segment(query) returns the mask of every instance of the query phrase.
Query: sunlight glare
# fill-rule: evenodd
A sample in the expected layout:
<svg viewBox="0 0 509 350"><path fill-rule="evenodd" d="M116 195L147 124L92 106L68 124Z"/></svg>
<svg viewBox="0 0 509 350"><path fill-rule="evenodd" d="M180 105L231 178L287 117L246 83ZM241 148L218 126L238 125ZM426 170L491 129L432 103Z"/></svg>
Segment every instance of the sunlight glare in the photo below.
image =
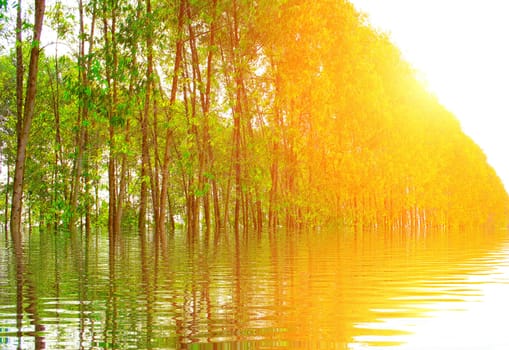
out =
<svg viewBox="0 0 509 350"><path fill-rule="evenodd" d="M419 71L419 75L424 77L427 86L439 99L460 121L463 129L486 153L489 163L494 167L508 190L509 187L509 163L506 156L506 151L509 147L507 132L509 124L509 106L508 99L509 87L509 22L507 18L509 11L509 2L502 0L476 0L452 1L431 0L427 1L407 0L353 0L354 5L360 10L368 14L370 23L376 28L388 33L391 39L401 50L404 57Z"/></svg>

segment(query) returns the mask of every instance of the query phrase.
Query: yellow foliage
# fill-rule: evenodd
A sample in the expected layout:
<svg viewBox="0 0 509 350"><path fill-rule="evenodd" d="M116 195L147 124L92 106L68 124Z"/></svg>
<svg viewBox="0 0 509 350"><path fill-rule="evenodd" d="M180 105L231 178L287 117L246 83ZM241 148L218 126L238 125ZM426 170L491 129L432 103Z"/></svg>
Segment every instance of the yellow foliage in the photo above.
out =
<svg viewBox="0 0 509 350"><path fill-rule="evenodd" d="M400 52L385 36L368 27L360 14L347 1L287 1L269 30L262 35L266 43L265 52L273 66L266 71L277 83L274 107L283 118L271 128L283 130L279 141L285 161L278 164L282 176L278 177L279 200L292 209L295 221L310 216L317 223L334 220L374 227L409 227L424 226L505 224L508 212L508 198L503 186L478 146L462 132L458 121L419 82L409 64L402 60ZM321 213L306 216L301 213Z"/></svg>

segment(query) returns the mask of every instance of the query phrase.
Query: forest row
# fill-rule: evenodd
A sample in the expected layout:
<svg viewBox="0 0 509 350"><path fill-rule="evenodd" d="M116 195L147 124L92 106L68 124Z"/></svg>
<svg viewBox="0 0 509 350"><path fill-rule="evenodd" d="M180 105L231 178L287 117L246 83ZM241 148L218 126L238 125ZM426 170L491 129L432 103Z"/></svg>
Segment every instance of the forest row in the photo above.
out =
<svg viewBox="0 0 509 350"><path fill-rule="evenodd" d="M148 229L162 239L176 225L184 225L189 232L231 230L235 232L323 225L329 223L393 229L507 224L508 194L480 148L463 133L457 119L426 90L385 34L375 31L347 0L124 0L35 1L29 5L18 1L1 1L0 99L2 174L2 214L6 232L24 227L80 229L89 232L94 226L106 225L111 235L119 234L124 224L136 225L143 235Z"/></svg>

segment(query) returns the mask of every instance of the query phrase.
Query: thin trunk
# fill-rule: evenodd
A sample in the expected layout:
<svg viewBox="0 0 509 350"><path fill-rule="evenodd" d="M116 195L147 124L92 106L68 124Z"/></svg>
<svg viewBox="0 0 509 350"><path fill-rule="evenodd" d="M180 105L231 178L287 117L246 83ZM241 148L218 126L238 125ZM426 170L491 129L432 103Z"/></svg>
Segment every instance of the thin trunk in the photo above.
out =
<svg viewBox="0 0 509 350"><path fill-rule="evenodd" d="M128 164L127 154L124 150L120 157L120 170L118 186L118 191L116 196L117 204L114 220L114 232L118 235L121 231L121 227L125 203L126 201L127 186ZM125 128L124 132L125 138L124 142L128 145L130 144L130 119L126 116ZM114 79L114 106L115 110L118 103L118 89L117 78ZM133 79L130 79L128 90L129 99L134 99L134 90ZM118 66L118 58L116 46L114 46L113 56L115 70ZM116 44L115 31L114 29L116 20L114 15L112 31L113 41ZM133 66L137 64L136 55L137 53L133 52L132 61ZM139 17L139 10L137 14Z"/></svg>
<svg viewBox="0 0 509 350"><path fill-rule="evenodd" d="M83 150L84 156L84 170L87 175L85 178L85 191L87 199L85 203L85 231L87 236L91 234L91 219L92 215L91 210L90 192L92 187L90 174L89 149L89 132L88 128L84 126L83 134L84 146ZM83 120L88 120L89 112L89 101L90 97L87 91L90 89L88 75L91 69L93 55L92 57L96 15L96 4L94 1L92 12L92 18L91 22L88 46L88 55L85 69L83 73L83 81L84 85L83 87L86 91L83 109Z"/></svg>
<svg viewBox="0 0 509 350"><path fill-rule="evenodd" d="M114 197L110 205L112 205L114 210L113 213L113 232L115 236L118 236L120 232L120 228L115 225L115 222L118 217L118 208L124 204L120 201L117 186L117 161L114 152L111 152L111 149L115 150L116 147L115 142L115 126L110 119L109 131L111 148L110 151L110 157L109 170L111 164L111 173L109 173L109 177L113 180L113 185L110 189L110 194L114 192ZM109 115L113 118L117 117L118 95L118 58L117 51L116 28L116 22L117 18L116 11L116 4L114 4L112 9L111 42L113 65L112 70L113 74L112 78L113 82L113 86L112 113Z"/></svg>
<svg viewBox="0 0 509 350"><path fill-rule="evenodd" d="M70 205L71 215L69 221L69 228L71 231L75 230L75 226L78 203L78 199L81 189L81 185L84 162L84 158L87 158L86 152L88 133L86 123L88 119L89 109L89 86L88 73L91 68L91 55L93 47L93 42L96 13L95 3L94 1L92 16L90 35L88 39L88 59L86 59L85 48L84 15L84 9L82 0L79 0L79 9L80 23L79 28L80 36L78 64L79 72L79 78L82 89L80 96L81 102L78 108L78 114L76 140L76 157L74 161ZM87 211L86 215L90 216L89 210L89 205L87 205Z"/></svg>
<svg viewBox="0 0 509 350"><path fill-rule="evenodd" d="M5 186L5 198L4 219L4 227L5 239L7 240L9 236L9 187L9 183L11 175L11 167L9 163L7 163L7 182Z"/></svg>
<svg viewBox="0 0 509 350"><path fill-rule="evenodd" d="M198 126L196 122L197 118L197 79L198 81L197 73L191 63L192 76L189 77L187 63L184 59L185 73L185 77L188 83L187 89L190 93L190 97L189 101L186 98L186 106L189 102L190 109L188 107L188 134L196 141L196 153L198 156L198 168L197 177L196 179L193 171L191 175L192 182L190 183L193 185L197 183L197 188L200 192L203 188L203 159L201 149L201 140ZM199 224L200 208L199 203L200 197L196 193L196 188L191 186L191 202L190 223L191 221L190 230L191 233L197 233L199 229Z"/></svg>
<svg viewBox="0 0 509 350"><path fill-rule="evenodd" d="M222 221L221 216L219 198L218 186L216 181L214 178L212 181L212 191L214 207L214 211L215 229L218 234L221 229Z"/></svg>
<svg viewBox="0 0 509 350"><path fill-rule="evenodd" d="M9 200L9 194L10 174L10 165L11 164L7 163L7 175L5 191L5 199L4 218L5 220L4 225L4 229L6 240L8 239L8 233L9 221L8 217L9 211L8 209L9 205L8 206Z"/></svg>
<svg viewBox="0 0 509 350"><path fill-rule="evenodd" d="M159 129L157 113L157 98L154 97L152 100L151 113L153 121L152 130L152 144L154 151L154 163L153 168L150 164L150 158L147 160L149 161L148 165L151 188L152 210L154 218L154 226L157 231L157 226L159 214L160 184L160 179L159 175L160 173L161 163L159 153L158 130Z"/></svg>
<svg viewBox="0 0 509 350"><path fill-rule="evenodd" d="M269 195L269 230L274 231L277 225L277 216L276 201L278 190L278 152L278 145L275 140L273 143L273 153L272 151L273 158L271 166L271 173L270 171L271 179L271 187Z"/></svg>
<svg viewBox="0 0 509 350"><path fill-rule="evenodd" d="M108 231L111 238L117 237L119 233L115 224L115 219L117 215L117 209L119 204L117 197L117 176L116 171L117 165L115 151L115 118L117 113L118 91L117 70L118 64L116 36L116 6L114 3L111 9L111 25L110 27L105 13L103 19L105 40L106 60L106 71L105 73L108 86L111 92L108 96L107 107L107 111L109 122L108 130L109 138L108 176L109 201L108 216Z"/></svg>
<svg viewBox="0 0 509 350"><path fill-rule="evenodd" d="M170 196L168 193L168 214L167 212L169 222L170 230L170 231L172 234L176 231L175 230L174 209L172 205Z"/></svg>
<svg viewBox="0 0 509 350"><path fill-rule="evenodd" d="M242 80L241 71L242 67L238 61L240 58L237 52L239 45L238 29L237 6L237 2L233 0L233 20L231 32L231 51L233 64L235 87L235 101L233 113L234 126L233 135L234 159L233 164L235 175L235 196L234 219L234 230L236 235L238 235L240 226L240 219L242 200L241 175L241 126L242 104Z"/></svg>
<svg viewBox="0 0 509 350"><path fill-rule="evenodd" d="M141 118L142 144L141 146L142 150L141 179L140 197L138 227L140 235L144 237L146 233L147 200L148 190L147 181L149 174L148 170L149 164L149 158L148 137L147 133L148 101L146 101L145 109Z"/></svg>
<svg viewBox="0 0 509 350"><path fill-rule="evenodd" d="M256 213L255 211L254 219L255 225L255 229L257 233L261 233L263 228L263 217L262 202L260 198L260 195L257 188L255 194L256 198L255 207Z"/></svg>
<svg viewBox="0 0 509 350"><path fill-rule="evenodd" d="M34 115L38 68L39 68L39 57L40 51L39 47L45 8L45 0L35 0L34 29L30 57L28 77L28 81L23 111L20 110L20 101L23 88L22 84L23 76L18 74L23 73L23 68L17 68L17 104L18 109L17 114L18 118L17 127L17 145L16 160L13 189L11 216L11 234L14 244L21 244L21 219L23 188L24 175L26 156L26 152L32 120ZM18 66L23 66L21 47L21 1L19 1L16 41L17 61Z"/></svg>
<svg viewBox="0 0 509 350"><path fill-rule="evenodd" d="M227 228L229 221L229 207L231 188L231 183L233 168L233 162L234 150L232 149L230 160L230 166L228 174L228 179L226 188L225 192L226 192L225 198L224 209L224 216L223 220L224 222L223 227Z"/></svg>
<svg viewBox="0 0 509 350"><path fill-rule="evenodd" d="M242 196L241 185L241 176L240 153L240 108L239 101L237 101L235 109L236 109L234 116L234 132L233 136L234 148L234 160L235 184L235 196L234 219L234 229L237 235L239 230L240 216L241 194Z"/></svg>
<svg viewBox="0 0 509 350"><path fill-rule="evenodd" d="M116 215L114 219L115 232L119 233L121 231L121 227L123 212L123 208L124 204L127 185L127 171L128 167L127 160L127 156L125 152L121 156L121 167L119 187L117 198L117 202ZM128 145L130 141L129 135L130 129L129 120L127 120L125 133L126 133L125 141Z"/></svg>
<svg viewBox="0 0 509 350"><path fill-rule="evenodd" d="M54 156L54 164L52 184L53 190L51 199L51 203L54 209L63 185L64 200L67 200L67 187L60 179L59 174L62 174L64 165L63 160L63 151L60 127L60 118L59 77L58 51L55 48L55 72L54 70L55 81L53 81L53 75L48 64L48 76L50 80L51 99L54 118L55 118L55 140L56 150ZM56 210L54 210L53 225L56 233L60 219L60 215L58 215Z"/></svg>
<svg viewBox="0 0 509 350"><path fill-rule="evenodd" d="M94 221L97 223L99 220L100 210L100 206L99 187L99 182L98 180L94 180L95 190L95 199L94 197L95 205L95 216ZM99 171L99 165L96 161L95 168L95 172L98 173Z"/></svg>
<svg viewBox="0 0 509 350"><path fill-rule="evenodd" d="M212 20L210 25L209 48L208 46L205 85L201 75L199 58L196 46L196 38L191 20L188 25L190 36L190 44L192 56L192 60L193 74L197 80L198 87L205 86L205 91L199 89L203 118L202 136L198 138L198 145L201 145L198 150L200 167L199 172L199 179L200 189L211 181L214 199L214 213L216 225L216 229L220 229L220 213L216 181L204 177L204 172L212 173L213 167L213 153L210 139L209 124L209 114L211 99L211 90L213 70L213 48L215 44L216 14L217 0L212 0ZM208 231L211 225L210 206L210 196L209 191L205 191L203 199L205 224ZM188 17L191 18L191 10L188 6Z"/></svg>
<svg viewBox="0 0 509 350"><path fill-rule="evenodd" d="M162 240L164 240L165 224L165 216L167 201L168 188L169 172L170 154L172 131L168 126L166 130L165 147L161 178L161 188L159 204L159 208L153 208L159 211L159 215L156 227L156 232ZM176 50L173 75L170 96L170 106L174 105L176 100L178 84L178 77L182 60L183 42L182 34L183 30L186 0L181 0L179 7L178 21Z"/></svg>
<svg viewBox="0 0 509 350"><path fill-rule="evenodd" d="M22 23L23 25L21 9L22 5L22 1L18 0L17 14L16 31L16 98L17 115L16 132L18 145L20 143L20 139L22 131L23 121L23 106L24 64L23 60L22 39Z"/></svg>
<svg viewBox="0 0 509 350"><path fill-rule="evenodd" d="M205 132L206 114L205 96L201 89L203 83L201 75L199 58L196 46L195 36L191 21L191 13L190 8L188 5L187 10L189 22L188 27L190 39L189 40L191 51L191 62L193 86L192 99L192 120L196 119L196 102L197 94L199 94L203 117L203 126L201 131ZM204 174L205 170L206 155L204 149L204 142L205 136L201 136L199 127L193 127L197 146L198 164L198 188L202 194L201 196L203 200L205 223L205 225L208 231L210 227L210 205L208 192L206 190L205 192L206 182Z"/></svg>
<svg viewBox="0 0 509 350"><path fill-rule="evenodd" d="M55 49L55 86L53 90L53 85L51 82L50 84L52 96L52 104L53 112L55 119L55 139L57 150L55 153L56 161L56 166L60 168L59 174L63 169L63 147L61 134L60 119L60 83L59 79L60 71L58 59L58 44ZM67 199L67 186L64 186L64 198ZM50 80L52 75L49 73Z"/></svg>
<svg viewBox="0 0 509 350"><path fill-rule="evenodd" d="M30 200L27 208L28 216L28 233L30 237L32 234L32 210L31 203Z"/></svg>
<svg viewBox="0 0 509 350"><path fill-rule="evenodd" d="M195 229L194 220L195 215L194 210L196 197L194 193L194 173L191 171L186 171L189 169L183 169L182 173L183 175L184 191L186 195L186 220L188 238L190 238ZM184 82L183 86L183 95L185 110L185 114L187 117L187 133L190 138L195 134L194 128L196 127L192 122L193 112L188 111L191 103L189 100L188 93L191 89L190 85L190 81L187 68L183 68ZM188 174L187 179L186 178L186 173ZM184 61L184 66L186 66Z"/></svg>
<svg viewBox="0 0 509 350"><path fill-rule="evenodd" d="M87 175L85 178L85 192L86 196L85 207L85 233L88 237L91 233L91 200L90 202L91 194L90 195L91 187L91 180L89 175L90 169L89 159L88 156L88 152L85 152L85 158L84 168ZM84 136L84 144L87 145L89 144L89 137L88 130L85 129ZM88 151L88 146L87 149Z"/></svg>
<svg viewBox="0 0 509 350"><path fill-rule="evenodd" d="M142 137L141 150L142 154L141 173L140 203L138 225L138 229L141 236L145 238L146 232L147 200L148 190L147 181L149 174L149 155L148 132L148 121L150 108L150 104L153 84L153 55L152 32L151 22L146 24L148 27L146 39L147 47L147 59L146 86L145 99L143 112L141 115L141 127ZM147 17L151 18L151 4L150 0L146 0L146 11ZM137 5L141 8L141 0Z"/></svg>

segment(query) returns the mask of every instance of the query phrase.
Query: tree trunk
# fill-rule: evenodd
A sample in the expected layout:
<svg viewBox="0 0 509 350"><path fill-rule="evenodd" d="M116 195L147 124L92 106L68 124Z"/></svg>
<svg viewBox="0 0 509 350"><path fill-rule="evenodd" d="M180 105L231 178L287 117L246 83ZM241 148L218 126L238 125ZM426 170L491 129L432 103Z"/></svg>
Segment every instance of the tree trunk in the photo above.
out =
<svg viewBox="0 0 509 350"><path fill-rule="evenodd" d="M240 213L241 197L242 193L241 188L241 176L240 153L240 117L241 111L240 102L238 98L237 99L234 115L234 131L233 135L234 149L234 160L235 182L235 196L234 219L234 230L237 236L239 231L240 217Z"/></svg>
<svg viewBox="0 0 509 350"><path fill-rule="evenodd" d="M108 189L109 195L108 218L108 231L111 239L117 237L119 233L115 224L117 213L117 207L123 203L118 203L117 180L116 149L115 138L116 132L115 127L117 114L118 94L118 80L117 74L118 64L116 34L116 5L114 2L111 9L111 27L105 12L103 15L103 22L105 39L106 65L105 74L109 90L108 98L106 104L109 123L108 127L109 141L108 172Z"/></svg>
<svg viewBox="0 0 509 350"><path fill-rule="evenodd" d="M124 151L121 157L121 166L119 186L117 198L117 202L116 215L114 219L114 229L116 233L120 233L123 214L123 208L124 204L127 185L127 166L128 168L127 160L127 156ZM126 135L125 141L128 145L130 141L129 134L130 130L129 123L128 119L125 131Z"/></svg>
<svg viewBox="0 0 509 350"><path fill-rule="evenodd" d="M146 231L147 201L148 190L147 181L149 174L149 154L148 131L148 121L150 108L150 104L153 84L153 55L152 32L151 23L147 23L147 34L146 38L147 50L147 61L146 82L146 86L144 108L141 117L141 131L142 135L141 150L142 155L141 172L141 180L138 228L139 232L142 237L145 237ZM146 13L149 18L151 15L151 4L150 0L146 0Z"/></svg>
<svg viewBox="0 0 509 350"><path fill-rule="evenodd" d="M88 119L89 109L89 101L90 97L88 94L89 84L88 75L91 65L91 55L93 47L93 42L95 23L95 15L96 9L94 4L91 25L91 30L89 38L88 59L86 59L85 48L84 15L84 10L82 0L79 3L80 28L79 59L78 57L79 71L79 78L82 89L80 96L81 102L78 111L78 117L76 139L76 156L73 167L73 174L70 201L70 211L69 228L72 232L75 228L75 225L79 194L81 190L81 179L83 171L83 159L86 158L86 152L88 133L85 123ZM90 217L89 209L89 205L87 205L87 211L86 215Z"/></svg>
<svg viewBox="0 0 509 350"><path fill-rule="evenodd" d="M233 65L235 80L235 103L233 113L234 126L233 135L233 141L234 157L233 164L235 175L235 196L234 219L234 230L236 235L238 235L240 226L240 219L242 200L241 173L241 126L242 104L242 68L240 62L237 62L240 57L237 51L239 48L239 42L237 10L237 2L233 0L233 25L231 35L231 46Z"/></svg>
<svg viewBox="0 0 509 350"><path fill-rule="evenodd" d="M211 173L213 169L213 155L209 130L209 114L211 99L211 89L213 70L213 48L215 44L215 30L216 12L217 0L213 0L211 5L212 19L210 26L209 44L207 58L205 84L200 70L200 62L196 42L196 37L191 19L188 24L189 36L189 41L191 50L193 77L194 85L199 87L200 100L203 116L202 135L196 134L198 147L199 169L199 176L198 180L200 190L203 190L203 205L206 230L210 230L211 223L210 206L210 191L205 189L210 182L212 185L214 200L214 212L216 220L216 228L220 228L220 217L219 206L217 196L217 186L214 181L205 175L205 172ZM191 10L188 6L187 11L189 20L192 17ZM201 87L205 86L205 92Z"/></svg>
<svg viewBox="0 0 509 350"><path fill-rule="evenodd" d="M163 241L165 238L165 216L167 203L169 172L170 152L172 133L171 129L167 127L166 133L163 165L161 171L161 187L159 203L159 208L153 208L159 212L156 224L156 233ZM176 100L178 84L178 77L182 60L183 42L182 34L183 28L186 2L185 0L181 0L179 5L178 24L177 32L178 30L174 67L170 97L170 106L173 106Z"/></svg>
<svg viewBox="0 0 509 350"><path fill-rule="evenodd" d="M149 165L149 153L147 129L148 109L148 104L146 100L145 110L141 118L141 124L142 140L141 149L142 153L141 174L141 180L139 212L138 225L139 233L144 237L146 233L147 200L148 192L147 180L149 175L148 169Z"/></svg>
<svg viewBox="0 0 509 350"><path fill-rule="evenodd" d="M23 103L24 67L22 47L22 17L21 10L22 4L21 0L18 0L16 30L16 93L17 121L16 125L17 147L16 163L15 168L11 213L11 235L14 242L20 243L21 237L20 227L21 223L21 213L23 184L25 151L24 148L20 149L23 126ZM18 158L20 158L20 151L22 151L23 153L22 157L23 161L18 166ZM21 245L17 243L16 247Z"/></svg>
<svg viewBox="0 0 509 350"><path fill-rule="evenodd" d="M16 37L17 67L17 105L18 109L17 114L18 118L17 127L17 145L15 169L13 188L11 216L11 234L14 244L21 244L21 219L23 188L24 175L26 156L26 152L32 120L34 115L38 68L40 51L39 47L45 8L45 0L35 0L34 29L30 57L28 77L28 81L23 111L20 110L22 97L23 83L23 61L21 47L21 0L19 0L18 5L17 32Z"/></svg>
<svg viewBox="0 0 509 350"><path fill-rule="evenodd" d="M59 198L60 189L63 187L63 198L66 202L68 199L68 188L65 184L63 179L59 176L64 170L65 165L63 159L63 151L60 120L60 79L59 81L60 71L58 57L58 45L55 50L54 74L51 70L48 64L47 74L49 78L49 82L51 95L51 105L55 122L55 142L56 148L54 156L54 164L52 184L53 189L51 201L54 211L53 221L54 230L57 231L61 215L57 214L56 207L56 203Z"/></svg>
<svg viewBox="0 0 509 350"><path fill-rule="evenodd" d="M272 160L270 175L271 175L271 186L269 194L269 230L274 231L278 225L277 220L278 216L277 205L278 183L279 182L278 175L278 170L279 166L278 161L278 145L277 141L273 141L272 152L273 159Z"/></svg>
<svg viewBox="0 0 509 350"><path fill-rule="evenodd" d="M197 104L196 100L197 88L196 84L192 84L192 82L196 82L196 74L194 70L190 76L187 63L184 55L184 67L183 71L184 79L183 89L184 103L186 107L187 127L187 134L190 139L194 139L196 143L196 153L201 157L200 148L200 138L197 123L195 122L196 118L196 114ZM196 193L196 188L201 189L201 183L200 181L201 177L200 171L202 170L201 165L202 158L200 157L198 161L199 165L197 178L194 169L190 169L189 174L186 193L188 194L186 198L187 203L186 208L188 209L187 214L187 224L188 236L191 238L194 234L198 232L199 226L199 198Z"/></svg>
<svg viewBox="0 0 509 350"><path fill-rule="evenodd" d="M8 239L8 233L9 221L8 216L9 212L8 208L9 198L9 194L10 174L10 165L7 161L7 177L6 181L7 181L5 189L5 198L4 219L5 219L4 226L5 238Z"/></svg>
<svg viewBox="0 0 509 350"><path fill-rule="evenodd" d="M206 229L209 230L210 226L210 204L208 192L205 190L206 184L206 180L204 174L206 165L205 152L205 136L207 113L208 113L205 101L205 95L202 91L203 82L200 67L200 61L196 46L196 40L192 20L191 7L187 6L188 27L189 35L189 44L191 53L192 91L191 99L192 103L192 113L191 117L194 121L197 117L197 97L198 93L203 115L201 129L193 123L193 130L197 148L198 166L198 189L203 202L203 208ZM199 212L199 205L196 211Z"/></svg>

